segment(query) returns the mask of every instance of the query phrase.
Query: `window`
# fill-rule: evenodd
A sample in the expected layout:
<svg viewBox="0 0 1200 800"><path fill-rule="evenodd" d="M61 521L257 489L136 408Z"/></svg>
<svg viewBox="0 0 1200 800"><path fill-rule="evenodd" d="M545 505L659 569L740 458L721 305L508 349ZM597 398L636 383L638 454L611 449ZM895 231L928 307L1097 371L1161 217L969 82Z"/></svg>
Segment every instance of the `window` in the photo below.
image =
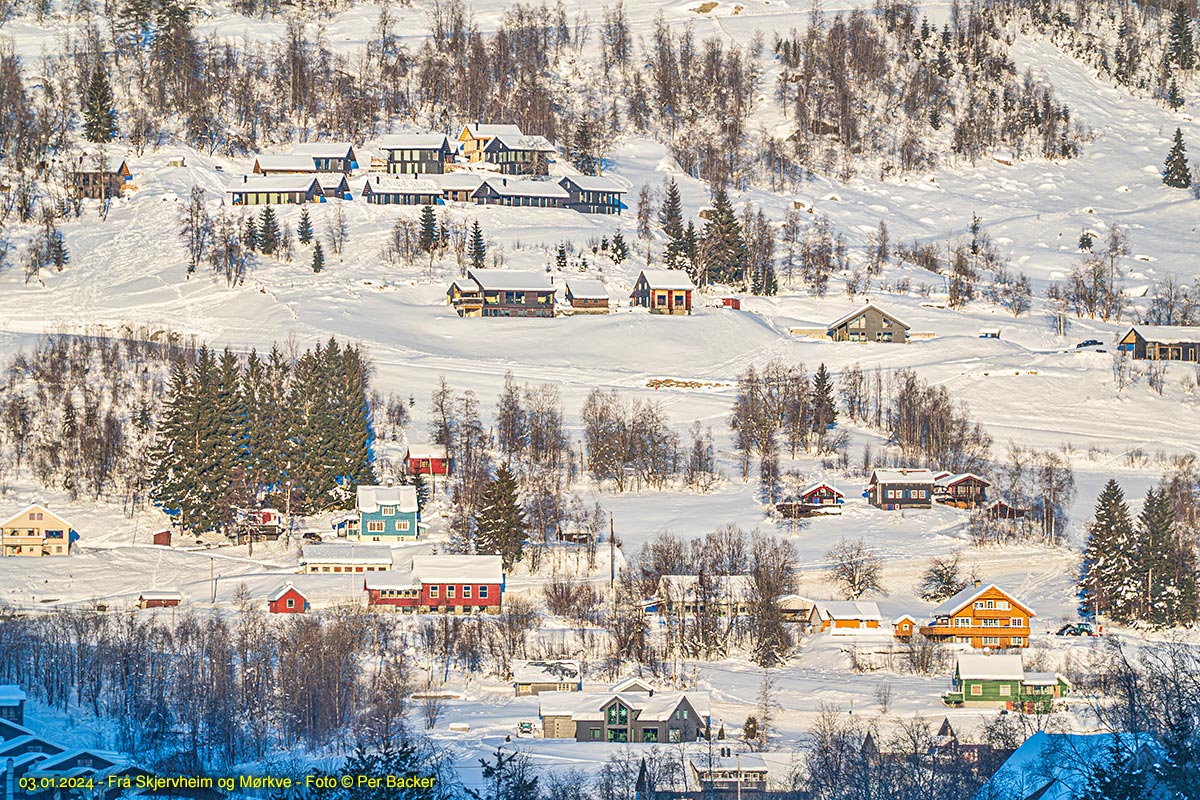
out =
<svg viewBox="0 0 1200 800"><path fill-rule="evenodd" d="M382 506L381 511L383 516L393 516L395 513L395 507L391 506Z"/></svg>
<svg viewBox="0 0 1200 800"><path fill-rule="evenodd" d="M290 609L294 608L295 607L295 603L294 599L290 598L286 601L286 607Z"/></svg>
<svg viewBox="0 0 1200 800"><path fill-rule="evenodd" d="M658 732L657 728L647 728L642 730L642 742L649 743L658 743Z"/></svg>
<svg viewBox="0 0 1200 800"><path fill-rule="evenodd" d="M970 694L973 696L981 696L983 692L982 690L983 688L981 684L972 684L970 687Z"/></svg>
<svg viewBox="0 0 1200 800"><path fill-rule="evenodd" d="M439 597L439 586L433 584L430 588L430 597L435 598Z"/></svg>
<svg viewBox="0 0 1200 800"><path fill-rule="evenodd" d="M478 594L479 599L486 599L488 596L488 586L484 585L479 587Z"/></svg>
<svg viewBox="0 0 1200 800"><path fill-rule="evenodd" d="M453 585L448 585L446 588L446 595L447 599L456 597L456 587Z"/></svg>
<svg viewBox="0 0 1200 800"><path fill-rule="evenodd" d="M681 740L681 733L679 729L675 728L671 728L669 731L669 743L679 743Z"/></svg>
<svg viewBox="0 0 1200 800"><path fill-rule="evenodd" d="M1002 696L1011 696L1011 686L1007 684L999 686L999 694Z"/></svg>
<svg viewBox="0 0 1200 800"><path fill-rule="evenodd" d="M594 741L599 741L600 737L600 728L590 728L590 739Z"/></svg>
<svg viewBox="0 0 1200 800"><path fill-rule="evenodd" d="M996 601L996 608L999 610L1009 610L1010 606L1009 602L1005 600Z"/></svg>
<svg viewBox="0 0 1200 800"><path fill-rule="evenodd" d="M985 608L990 610L995 608L995 602L992 600L987 600L985 604Z"/></svg>
<svg viewBox="0 0 1200 800"><path fill-rule="evenodd" d="M385 529L385 523L382 521L368 521L367 526L367 531L370 533L382 533Z"/></svg>
<svg viewBox="0 0 1200 800"><path fill-rule="evenodd" d="M983 601L976 601L974 604L974 608L978 610L982 610L984 608L984 604Z"/></svg>
<svg viewBox="0 0 1200 800"><path fill-rule="evenodd" d="M464 585L462 588L462 596L464 599L471 598L472 594L472 587L469 585Z"/></svg>
<svg viewBox="0 0 1200 800"><path fill-rule="evenodd" d="M956 617L954 621L956 627L970 627L973 620L969 617Z"/></svg>
<svg viewBox="0 0 1200 800"><path fill-rule="evenodd" d="M982 643L984 647L991 646L999 646L999 637L995 636L983 636L982 639Z"/></svg>
<svg viewBox="0 0 1200 800"><path fill-rule="evenodd" d="M849 323L849 328L866 328L866 319L865 314L856 318Z"/></svg>
<svg viewBox="0 0 1200 800"><path fill-rule="evenodd" d="M1000 627L1000 620L992 618L986 618L981 621L983 627Z"/></svg>
<svg viewBox="0 0 1200 800"><path fill-rule="evenodd" d="M1017 646L1019 647L1024 646L1024 637L1010 637L1010 646Z"/></svg>
<svg viewBox="0 0 1200 800"><path fill-rule="evenodd" d="M1023 618L1010 618L1010 627L1024 627L1025 622Z"/></svg>
<svg viewBox="0 0 1200 800"><path fill-rule="evenodd" d="M395 520L395 529L398 531L408 531L410 528L410 520Z"/></svg>

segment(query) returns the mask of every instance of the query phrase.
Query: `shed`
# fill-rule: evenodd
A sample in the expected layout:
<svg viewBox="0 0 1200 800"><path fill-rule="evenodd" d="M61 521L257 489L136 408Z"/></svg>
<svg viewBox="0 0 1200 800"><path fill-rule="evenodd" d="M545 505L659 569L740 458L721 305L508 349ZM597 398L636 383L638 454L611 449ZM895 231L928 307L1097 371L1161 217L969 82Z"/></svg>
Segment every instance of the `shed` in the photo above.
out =
<svg viewBox="0 0 1200 800"><path fill-rule="evenodd" d="M306 613L309 609L309 603L307 597L291 582L286 582L268 596L268 609L270 613Z"/></svg>
<svg viewBox="0 0 1200 800"><path fill-rule="evenodd" d="M139 608L144 609L166 607L174 607L180 605L183 599L182 594L176 591L161 591L156 590L143 592L139 595L138 602Z"/></svg>

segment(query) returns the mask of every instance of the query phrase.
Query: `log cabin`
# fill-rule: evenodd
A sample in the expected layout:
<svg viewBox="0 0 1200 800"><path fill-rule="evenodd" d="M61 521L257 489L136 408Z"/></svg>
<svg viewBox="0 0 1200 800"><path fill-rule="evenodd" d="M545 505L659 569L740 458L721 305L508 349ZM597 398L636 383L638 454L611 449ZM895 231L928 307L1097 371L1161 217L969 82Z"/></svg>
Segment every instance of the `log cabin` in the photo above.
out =
<svg viewBox="0 0 1200 800"><path fill-rule="evenodd" d="M72 189L77 196L92 199L102 200L120 196L125 189L132 187L133 174L125 159L118 157L104 159L103 164L85 156L81 156L78 167L71 175Z"/></svg>
<svg viewBox="0 0 1200 800"><path fill-rule="evenodd" d="M649 309L651 313L673 315L691 315L692 297L695 287L687 273L682 270L661 270L645 269L640 272L630 296L631 304Z"/></svg>
<svg viewBox="0 0 1200 800"><path fill-rule="evenodd" d="M932 641L966 644L978 649L1024 648L1029 646L1031 619L1037 615L1035 611L996 585L976 581L930 611L930 622L919 629L921 634Z"/></svg>
<svg viewBox="0 0 1200 800"><path fill-rule="evenodd" d="M576 313L589 313L608 314L610 309L610 297L603 283L597 280L570 278L565 283L565 296L568 303Z"/></svg>
<svg viewBox="0 0 1200 800"><path fill-rule="evenodd" d="M934 473L927 469L876 469L872 472L867 489L868 500L871 505L886 510L902 510L906 508L931 508L934 485Z"/></svg>
<svg viewBox="0 0 1200 800"><path fill-rule="evenodd" d="M974 508L987 504L987 490L991 485L989 481L971 473L952 474L948 473L943 473L935 477L933 490L935 498L938 502L958 508Z"/></svg>
<svg viewBox="0 0 1200 800"><path fill-rule="evenodd" d="M906 343L910 326L872 303L868 303L847 313L833 322L828 326L827 335L830 340L841 342L861 342Z"/></svg>

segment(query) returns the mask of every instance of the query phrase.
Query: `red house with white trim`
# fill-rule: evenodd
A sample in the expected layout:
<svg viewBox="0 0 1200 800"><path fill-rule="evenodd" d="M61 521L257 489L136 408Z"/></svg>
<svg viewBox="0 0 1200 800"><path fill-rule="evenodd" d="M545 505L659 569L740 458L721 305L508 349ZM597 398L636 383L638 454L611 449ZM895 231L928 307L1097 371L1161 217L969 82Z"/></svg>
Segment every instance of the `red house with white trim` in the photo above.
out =
<svg viewBox="0 0 1200 800"><path fill-rule="evenodd" d="M364 590L368 593L368 606L389 606L405 612L426 613L437 611L460 614L473 612L500 613L505 584L501 556L444 555L413 556L410 575L399 575L395 573L380 573L364 578Z"/></svg>
<svg viewBox="0 0 1200 800"><path fill-rule="evenodd" d="M268 596L268 609L270 613L306 613L309 609L309 603L307 597L297 588L291 582L287 582Z"/></svg>
<svg viewBox="0 0 1200 800"><path fill-rule="evenodd" d="M441 445L431 444L410 444L405 457L406 468L409 474L437 475L442 476L448 475L452 472L453 466L452 459L448 458L445 447Z"/></svg>

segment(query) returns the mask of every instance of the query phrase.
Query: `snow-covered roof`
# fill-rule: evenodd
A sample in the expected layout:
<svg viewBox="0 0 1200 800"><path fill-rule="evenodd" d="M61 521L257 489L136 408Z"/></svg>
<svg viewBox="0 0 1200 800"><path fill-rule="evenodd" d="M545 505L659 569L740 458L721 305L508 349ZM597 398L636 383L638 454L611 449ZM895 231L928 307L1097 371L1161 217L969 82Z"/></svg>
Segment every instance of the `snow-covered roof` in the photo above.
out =
<svg viewBox="0 0 1200 800"><path fill-rule="evenodd" d="M630 676L613 685L609 690L614 693L639 691L646 692L654 691L653 685L641 678L636 676Z"/></svg>
<svg viewBox="0 0 1200 800"><path fill-rule="evenodd" d="M333 543L329 544L306 544L302 549L301 564L324 563L371 565L386 564L390 568L393 562L391 548L384 544L356 544Z"/></svg>
<svg viewBox="0 0 1200 800"><path fill-rule="evenodd" d="M411 569L414 579L423 584L466 583L489 584L503 584L503 567L501 557L492 555L424 555L412 557Z"/></svg>
<svg viewBox="0 0 1200 800"><path fill-rule="evenodd" d="M1061 676L1057 673L1051 672L1026 672L1023 679L1023 683L1028 686L1053 686L1058 684L1060 680L1070 685L1066 678Z"/></svg>
<svg viewBox="0 0 1200 800"><path fill-rule="evenodd" d="M563 182L569 181L584 191L590 191L620 193L627 193L628 189L624 184L610 177L603 176L569 175L562 178Z"/></svg>
<svg viewBox="0 0 1200 800"><path fill-rule="evenodd" d="M897 625L906 620L914 623L919 622L917 618L911 614L905 613L898 617L893 620L893 624Z"/></svg>
<svg viewBox="0 0 1200 800"><path fill-rule="evenodd" d="M978 597L991 590L999 591L1011 602L1019 606L1032 616L1036 616L1036 612L1024 603L1016 600L1006 591L994 584L989 583L977 585L971 584L943 602L930 612L931 617L937 617L952 616L960 610L973 604Z"/></svg>
<svg viewBox="0 0 1200 800"><path fill-rule="evenodd" d="M474 138L483 138L492 137L500 135L513 136L521 136L522 132L518 125L508 124L474 123L468 123L465 127L466 131Z"/></svg>
<svg viewBox="0 0 1200 800"><path fill-rule="evenodd" d="M22 521L28 522L28 514L31 512L40 512L50 515L72 528L74 527L64 518L60 514L51 511L43 505L39 504L32 504L6 519L0 523L0 528L10 527L10 523L14 523L23 520L20 518L26 518Z"/></svg>
<svg viewBox="0 0 1200 800"><path fill-rule="evenodd" d="M985 486L991 486L990 481L977 475L969 473L949 474L940 476L935 478L935 484L941 487L949 488L965 480L972 479L980 482Z"/></svg>
<svg viewBox="0 0 1200 800"><path fill-rule="evenodd" d="M680 270L642 269L639 278L644 277L648 286L652 289L685 290L693 290L695 287L686 271Z"/></svg>
<svg viewBox="0 0 1200 800"><path fill-rule="evenodd" d="M359 485L356 490L356 510L363 513L375 513L381 505L386 506L397 506L398 510L404 512L416 512L418 508L417 494L414 486L403 484L394 484L389 486L383 485Z"/></svg>
<svg viewBox="0 0 1200 800"><path fill-rule="evenodd" d="M0 706L15 706L26 700L26 693L22 690L20 686L11 684L0 685Z"/></svg>
<svg viewBox="0 0 1200 800"><path fill-rule="evenodd" d="M232 193L293 192L314 192L319 190L319 185L314 174L283 174L263 175L251 174L234 181L226 187L226 192Z"/></svg>
<svg viewBox="0 0 1200 800"><path fill-rule="evenodd" d="M380 141L379 149L386 150L413 149L439 149L448 148L447 138L444 134L428 133L410 134L397 134L385 135Z"/></svg>
<svg viewBox="0 0 1200 800"><path fill-rule="evenodd" d="M467 274L469 278L473 280L481 287L486 290L505 291L553 291L554 287L545 273L533 271L522 271L495 269L470 269Z"/></svg>
<svg viewBox="0 0 1200 800"><path fill-rule="evenodd" d="M539 716L570 716L577 721L599 719L602 708L615 699L638 713L638 720L642 722L664 721L670 718L685 697L700 717L708 717L711 713L711 699L707 692L633 692L606 692L550 693L539 695Z"/></svg>
<svg viewBox="0 0 1200 800"><path fill-rule="evenodd" d="M502 147L511 150L541 152L552 152L556 149L544 136L504 133L493 136L485 147L486 151L496 151Z"/></svg>
<svg viewBox="0 0 1200 800"><path fill-rule="evenodd" d="M779 597L777 603L781 609L791 611L810 610L815 604L814 600L795 594L787 594Z"/></svg>
<svg viewBox="0 0 1200 800"><path fill-rule="evenodd" d="M354 148L350 142L340 142L324 141L296 144L292 149L292 155L301 155L316 158L346 158Z"/></svg>
<svg viewBox="0 0 1200 800"><path fill-rule="evenodd" d="M911 327L889 312L886 311L874 303L868 303L855 308L840 317L828 326L830 329L835 328L855 318L864 312L870 309L874 309L898 324L906 330Z"/></svg>
<svg viewBox="0 0 1200 800"><path fill-rule="evenodd" d="M808 495L822 488L826 488L835 494L840 497L844 497L844 493L843 493L831 484L827 482L818 482L810 485L800 492L800 496L803 497Z"/></svg>
<svg viewBox="0 0 1200 800"><path fill-rule="evenodd" d="M266 172L290 172L294 173L317 172L314 158L310 155L298 154L292 154L263 154L256 157L255 164L259 171Z"/></svg>
<svg viewBox="0 0 1200 800"><path fill-rule="evenodd" d="M818 601L814 602L814 608L821 619L840 620L868 620L882 621L882 616L876 603L869 601Z"/></svg>
<svg viewBox="0 0 1200 800"><path fill-rule="evenodd" d="M1130 332L1136 331L1144 340L1165 343L1188 342L1200 342L1200 326L1167 326L1135 325L1126 331L1117 341L1126 338Z"/></svg>
<svg viewBox="0 0 1200 800"><path fill-rule="evenodd" d="M474 191L482 185L485 176L473 172L461 171L455 171L442 174L435 174L427 177L439 184L443 190L465 190Z"/></svg>
<svg viewBox="0 0 1200 800"><path fill-rule="evenodd" d="M609 294L603 283L597 280L572 278L565 281L568 293L573 297L584 299L609 299Z"/></svg>
<svg viewBox="0 0 1200 800"><path fill-rule="evenodd" d="M407 457L411 459L438 459L445 460L447 457L445 446L432 443L410 443L407 449Z"/></svg>
<svg viewBox="0 0 1200 800"><path fill-rule="evenodd" d="M322 191L337 190L348 191L348 183L344 173L336 172L320 173L317 176L317 181Z"/></svg>
<svg viewBox="0 0 1200 800"><path fill-rule="evenodd" d="M375 174L370 177L364 187L364 193L368 188L373 193L420 195L441 195L443 189L430 178L407 175L383 175Z"/></svg>
<svg viewBox="0 0 1200 800"><path fill-rule="evenodd" d="M550 180L542 180L522 179L499 176L491 176L484 179L490 189L503 196L534 197L556 199L567 199L570 195L558 182Z"/></svg>
<svg viewBox="0 0 1200 800"><path fill-rule="evenodd" d="M368 590L388 590L411 589L416 588L416 584L411 573L407 572L396 572L391 570L364 573L364 587Z"/></svg>
<svg viewBox="0 0 1200 800"><path fill-rule="evenodd" d="M512 664L513 682L518 683L540 684L578 682L581 675L581 668L579 662L572 660L514 660Z"/></svg>
<svg viewBox="0 0 1200 800"><path fill-rule="evenodd" d="M663 575L660 579L658 587L659 599L664 602L683 602L695 600L699 584L699 575ZM715 577L713 581L714 586L713 590L715 598L720 601L747 602L753 597L753 583L750 575L724 575Z"/></svg>
<svg viewBox="0 0 1200 800"><path fill-rule="evenodd" d="M869 483L933 483L935 479L934 473L927 469L874 469Z"/></svg>
<svg viewBox="0 0 1200 800"><path fill-rule="evenodd" d="M290 581L285 583L272 592L268 597L268 601L276 601L280 599L290 591L295 591L302 598L307 600L306 595Z"/></svg>
<svg viewBox="0 0 1200 800"><path fill-rule="evenodd" d="M1001 765L975 797L979 800L995 797L1032 798L1039 800L1077 800L1086 790L1096 765L1110 762L1114 743L1125 758L1130 758L1144 750L1155 756L1161 748L1150 735L1126 732L1117 733L1068 734L1039 731L1030 737ZM1165 797L1167 793L1153 792L1144 796Z"/></svg>
<svg viewBox="0 0 1200 800"><path fill-rule="evenodd" d="M149 601L182 601L183 597L181 593L177 591L167 591L154 590L150 591L144 591L139 593L139 599Z"/></svg>
<svg viewBox="0 0 1200 800"><path fill-rule="evenodd" d="M958 655L956 671L959 679L1002 680L1023 680L1025 676L1020 655L963 653Z"/></svg>
<svg viewBox="0 0 1200 800"><path fill-rule="evenodd" d="M689 763L696 772L703 774L715 771L726 772L739 771L744 773L751 772L765 774L769 772L769 768L762 753L743 753L733 756L710 756L702 754L688 756Z"/></svg>
<svg viewBox="0 0 1200 800"><path fill-rule="evenodd" d="M66 750L56 755L51 756L39 762L27 775L40 775L57 771L68 762L82 756L87 756L92 759L94 768L101 768L94 762L99 761L106 762L106 765L114 765L125 762L127 758L120 753L90 749L77 748Z"/></svg>

